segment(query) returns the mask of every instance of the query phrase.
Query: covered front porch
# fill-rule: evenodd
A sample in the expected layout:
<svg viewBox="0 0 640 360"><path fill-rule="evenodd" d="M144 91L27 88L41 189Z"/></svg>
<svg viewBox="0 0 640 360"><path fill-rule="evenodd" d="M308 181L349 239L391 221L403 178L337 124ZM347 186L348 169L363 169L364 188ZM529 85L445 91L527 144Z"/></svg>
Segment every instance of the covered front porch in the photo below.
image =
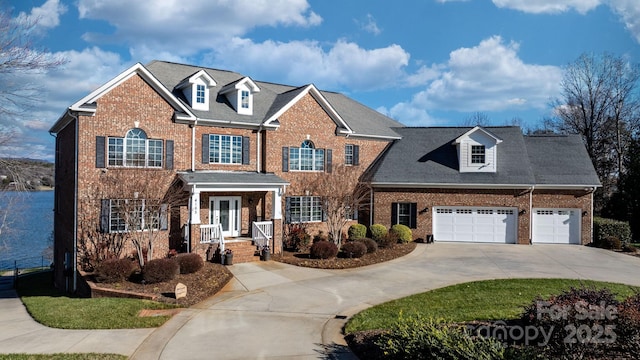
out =
<svg viewBox="0 0 640 360"><path fill-rule="evenodd" d="M233 249L234 253L242 248L243 257L237 254L238 263L250 256L246 254L251 247L255 251L268 248L270 253L280 253L282 249L282 197L288 183L273 174L250 172L231 172L199 171L181 173L180 177L183 183L184 190L189 192L189 201L183 235L187 252L196 252L208 259L212 258L212 251L223 252L228 249Z"/></svg>

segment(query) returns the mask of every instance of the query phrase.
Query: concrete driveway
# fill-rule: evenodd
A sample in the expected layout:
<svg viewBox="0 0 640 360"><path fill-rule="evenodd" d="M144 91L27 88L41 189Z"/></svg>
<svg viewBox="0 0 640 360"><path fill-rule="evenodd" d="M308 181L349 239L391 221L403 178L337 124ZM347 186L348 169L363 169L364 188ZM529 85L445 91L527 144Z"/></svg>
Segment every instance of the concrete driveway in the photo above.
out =
<svg viewBox="0 0 640 360"><path fill-rule="evenodd" d="M504 278L568 278L600 280L640 285L640 258L582 246L560 245L539 245L527 246L495 244L468 244L438 243L429 245L419 244L414 252L400 259L363 268L347 270L319 270L294 267L276 262L239 264L230 268L236 277L223 292L196 307L185 310L147 337L133 355L132 359L175 359L179 358L200 359L290 359L351 358L340 334L345 318L373 305L412 294L456 283L485 279Z"/></svg>

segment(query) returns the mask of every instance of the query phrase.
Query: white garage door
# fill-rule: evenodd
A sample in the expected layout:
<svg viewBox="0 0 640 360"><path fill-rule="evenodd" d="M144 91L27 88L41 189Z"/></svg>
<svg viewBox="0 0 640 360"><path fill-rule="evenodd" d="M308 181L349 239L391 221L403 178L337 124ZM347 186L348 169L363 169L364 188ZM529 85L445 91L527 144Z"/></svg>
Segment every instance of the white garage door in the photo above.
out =
<svg viewBox="0 0 640 360"><path fill-rule="evenodd" d="M434 213L433 224L434 240L441 241L480 242L515 243L517 236L517 208L464 207L434 207Z"/></svg>
<svg viewBox="0 0 640 360"><path fill-rule="evenodd" d="M533 227L532 242L537 243L552 243L575 244L580 244L580 227L581 213L580 209L553 209L533 208Z"/></svg>

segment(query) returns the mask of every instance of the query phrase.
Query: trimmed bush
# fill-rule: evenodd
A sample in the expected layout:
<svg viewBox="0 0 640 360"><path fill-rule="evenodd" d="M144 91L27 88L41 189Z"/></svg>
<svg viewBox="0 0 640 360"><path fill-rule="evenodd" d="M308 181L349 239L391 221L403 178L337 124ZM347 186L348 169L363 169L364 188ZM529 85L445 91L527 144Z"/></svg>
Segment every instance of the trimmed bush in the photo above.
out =
<svg viewBox="0 0 640 360"><path fill-rule="evenodd" d="M318 241L311 246L310 253L310 257L317 259L328 259L336 257L338 250L337 246L333 242L325 241Z"/></svg>
<svg viewBox="0 0 640 360"><path fill-rule="evenodd" d="M322 241L328 241L329 239L330 238L326 235L325 235L323 231L319 231L313 238L313 241L311 242L316 243Z"/></svg>
<svg viewBox="0 0 640 360"><path fill-rule="evenodd" d="M360 242L364 244L368 253L373 253L377 251L378 249L378 244L373 240L369 238L361 238L356 240L358 242Z"/></svg>
<svg viewBox="0 0 640 360"><path fill-rule="evenodd" d="M147 262L142 271L142 276L144 281L149 284L163 282L172 280L179 272L179 267L178 262L168 258L163 258L161 259L155 259Z"/></svg>
<svg viewBox="0 0 640 360"><path fill-rule="evenodd" d="M595 217L594 220L594 242L596 246L600 247L601 244L605 242L608 237L613 236L618 238L622 244L629 244L631 240L631 231L629 223L621 221L610 219Z"/></svg>
<svg viewBox="0 0 640 360"><path fill-rule="evenodd" d="M132 275L136 268L136 263L130 259L124 258L119 259L110 259L102 261L96 268L96 275L95 277L97 282L108 283L112 283L125 281Z"/></svg>
<svg viewBox="0 0 640 360"><path fill-rule="evenodd" d="M303 252L307 250L311 241L311 237L306 231L306 229L294 225L294 227L290 229L288 236L284 239L284 246L287 250L299 252Z"/></svg>
<svg viewBox="0 0 640 360"><path fill-rule="evenodd" d="M367 237L366 236L367 229L365 225L361 224L354 224L349 227L348 232L348 238L351 240L355 240L363 238Z"/></svg>
<svg viewBox="0 0 640 360"><path fill-rule="evenodd" d="M404 318L401 313L399 318L390 331L382 334L376 343L385 354L385 358L394 359L498 359L505 359L505 346L498 340L480 336L472 336L463 325L455 325L447 324L442 320L426 319L418 315L408 318Z"/></svg>
<svg viewBox="0 0 640 360"><path fill-rule="evenodd" d="M340 252L341 250L341 256L347 258L359 258L363 256L367 253L367 248L365 244L361 242L355 241L351 241L344 243L341 247Z"/></svg>
<svg viewBox="0 0 640 360"><path fill-rule="evenodd" d="M380 224L374 224L369 227L369 229L370 233L373 240L379 243L379 240L384 237L388 234L388 230L387 229L384 225Z"/></svg>
<svg viewBox="0 0 640 360"><path fill-rule="evenodd" d="M195 253L185 253L183 254L179 254L174 257L175 261L178 263L181 274L189 274L194 273L200 270L204 266L204 262L201 256Z"/></svg>
<svg viewBox="0 0 640 360"><path fill-rule="evenodd" d="M405 225L400 224L396 224L391 227L390 232L394 233L398 235L398 241L402 243L407 243L412 241L412 232L410 228Z"/></svg>
<svg viewBox="0 0 640 360"><path fill-rule="evenodd" d="M604 249L617 250L621 250L622 248L622 244L619 238L618 238L614 236L608 236L604 239L603 239L598 243L595 245L597 246Z"/></svg>
<svg viewBox="0 0 640 360"><path fill-rule="evenodd" d="M394 246L395 245L399 242L398 235L397 233L393 232L388 232L387 235L381 238L376 241L379 248L389 248Z"/></svg>

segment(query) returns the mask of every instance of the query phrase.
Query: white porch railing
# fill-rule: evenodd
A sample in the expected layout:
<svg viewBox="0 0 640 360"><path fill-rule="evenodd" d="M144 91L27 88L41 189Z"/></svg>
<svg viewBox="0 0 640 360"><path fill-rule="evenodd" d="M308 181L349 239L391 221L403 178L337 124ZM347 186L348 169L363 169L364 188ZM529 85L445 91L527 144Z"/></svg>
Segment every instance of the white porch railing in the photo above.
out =
<svg viewBox="0 0 640 360"><path fill-rule="evenodd" d="M252 229L252 239L255 245L259 247L268 246L273 236L273 223L270 221L264 221L260 222L253 222Z"/></svg>
<svg viewBox="0 0 640 360"><path fill-rule="evenodd" d="M219 247L221 254L225 249L224 247L225 243L223 233L222 224L204 224L200 226L200 230L201 234L200 239L200 243L219 243Z"/></svg>

